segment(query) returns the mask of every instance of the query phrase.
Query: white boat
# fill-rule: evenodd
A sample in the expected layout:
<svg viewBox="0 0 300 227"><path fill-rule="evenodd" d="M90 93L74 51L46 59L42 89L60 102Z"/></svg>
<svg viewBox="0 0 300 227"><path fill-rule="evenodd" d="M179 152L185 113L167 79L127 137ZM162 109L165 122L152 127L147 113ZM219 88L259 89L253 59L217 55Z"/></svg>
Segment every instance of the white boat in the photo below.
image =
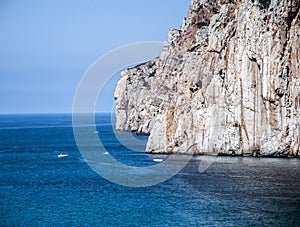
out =
<svg viewBox="0 0 300 227"><path fill-rule="evenodd" d="M57 155L59 156L57 157L61 158L68 157L68 154L63 154L61 153Z"/></svg>
<svg viewBox="0 0 300 227"><path fill-rule="evenodd" d="M104 152L103 154L108 155L109 153L108 152Z"/></svg>
<svg viewBox="0 0 300 227"><path fill-rule="evenodd" d="M163 159L155 158L152 160L155 162L163 162L164 160Z"/></svg>
<svg viewBox="0 0 300 227"><path fill-rule="evenodd" d="M96 134L99 134L99 131L95 131L92 133Z"/></svg>

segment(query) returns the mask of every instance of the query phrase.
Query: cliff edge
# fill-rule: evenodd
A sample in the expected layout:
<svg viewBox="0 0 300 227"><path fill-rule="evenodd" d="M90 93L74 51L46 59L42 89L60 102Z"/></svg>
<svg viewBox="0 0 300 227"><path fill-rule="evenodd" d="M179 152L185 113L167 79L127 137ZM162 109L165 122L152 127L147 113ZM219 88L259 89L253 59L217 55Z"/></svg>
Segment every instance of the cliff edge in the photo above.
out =
<svg viewBox="0 0 300 227"><path fill-rule="evenodd" d="M122 76L115 91L117 130L135 131L139 134L150 134L146 151L150 153L216 153L228 155L283 156L297 157L300 153L300 15L300 0L192 0L191 6L180 30L171 30L162 52L158 58L122 72Z"/></svg>

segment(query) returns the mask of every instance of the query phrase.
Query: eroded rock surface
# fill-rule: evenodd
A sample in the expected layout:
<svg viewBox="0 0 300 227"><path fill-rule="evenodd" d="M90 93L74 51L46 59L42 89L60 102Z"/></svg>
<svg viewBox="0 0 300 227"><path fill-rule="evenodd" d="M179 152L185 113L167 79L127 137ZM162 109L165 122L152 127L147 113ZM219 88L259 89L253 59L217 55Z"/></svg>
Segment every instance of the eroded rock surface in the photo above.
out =
<svg viewBox="0 0 300 227"><path fill-rule="evenodd" d="M150 134L147 146L147 152L156 153L198 153L245 154L267 156L295 156L299 155L300 130L300 0L194 0L180 30L171 30L163 51L157 59L124 71L115 93L117 125L118 130L135 131L140 134Z"/></svg>

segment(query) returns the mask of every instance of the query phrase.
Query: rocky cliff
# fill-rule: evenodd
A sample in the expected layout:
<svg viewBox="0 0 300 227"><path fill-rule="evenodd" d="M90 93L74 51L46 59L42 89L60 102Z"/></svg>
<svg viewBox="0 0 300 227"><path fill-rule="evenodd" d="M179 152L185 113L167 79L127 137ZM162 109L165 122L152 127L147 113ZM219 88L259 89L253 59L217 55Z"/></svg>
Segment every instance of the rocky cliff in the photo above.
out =
<svg viewBox="0 0 300 227"><path fill-rule="evenodd" d="M118 130L135 131L140 134L150 134L147 146L147 153L215 153L231 155L288 156L295 156L299 155L300 130L300 0L193 0L188 13L180 30L171 30L163 51L157 59L124 71L115 92L117 125Z"/></svg>

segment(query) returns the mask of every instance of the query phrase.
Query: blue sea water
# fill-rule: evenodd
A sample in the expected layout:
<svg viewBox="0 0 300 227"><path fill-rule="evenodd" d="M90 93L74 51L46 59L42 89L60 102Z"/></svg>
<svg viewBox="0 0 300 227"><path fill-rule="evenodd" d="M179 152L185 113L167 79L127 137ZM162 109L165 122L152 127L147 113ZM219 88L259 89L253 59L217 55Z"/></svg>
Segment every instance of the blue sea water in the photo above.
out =
<svg viewBox="0 0 300 227"><path fill-rule="evenodd" d="M0 115L0 226L300 226L300 159L280 159L229 157L218 157L210 168L202 173L198 173L198 167L202 157L195 157L189 163L179 174L167 181L158 185L145 188L129 188L111 183L99 176L85 163L78 150L73 135L71 115ZM131 151L121 146L113 135L112 125L110 115L102 114L96 116L99 134L113 156L124 163L136 166L146 166L155 164L152 160L152 156L144 153ZM70 155L65 158L57 158L61 152ZM146 143L146 136L140 139Z"/></svg>

